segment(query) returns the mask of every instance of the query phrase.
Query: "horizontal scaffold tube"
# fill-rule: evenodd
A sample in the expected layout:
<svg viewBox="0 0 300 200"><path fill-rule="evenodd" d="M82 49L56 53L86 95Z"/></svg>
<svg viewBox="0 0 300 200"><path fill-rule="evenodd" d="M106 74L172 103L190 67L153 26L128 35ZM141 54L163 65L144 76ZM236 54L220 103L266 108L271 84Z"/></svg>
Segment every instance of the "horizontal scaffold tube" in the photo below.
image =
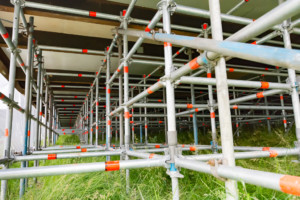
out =
<svg viewBox="0 0 300 200"><path fill-rule="evenodd" d="M210 18L210 13L209 11L197 8L176 4L176 12L183 14L194 16L208 18ZM227 14L221 14L221 17L222 21L227 22L245 25L251 24L253 21L253 19L246 18L238 16L235 16ZM277 30L281 30L281 28L278 24L271 29ZM300 29L296 28L295 32L299 34L300 33Z"/></svg>
<svg viewBox="0 0 300 200"><path fill-rule="evenodd" d="M148 33L144 31L132 30L116 30L120 34L126 34L132 36L160 41L178 45L182 46L186 46L191 48L204 50L217 53L226 56L230 56L261 63L268 64L275 66L279 66L293 69L298 70L300 69L300 51L282 48L259 45L227 41L220 41L209 39L178 35L161 33ZM211 57L207 54L207 59L215 59L215 56ZM206 59L205 63L209 63Z"/></svg>
<svg viewBox="0 0 300 200"><path fill-rule="evenodd" d="M203 145L199 146L201 145L189 146L187 145L186 147L185 145L180 149L183 151L192 151L203 150L207 150L211 149L211 146L209 145ZM155 153L164 152L165 150L166 149L162 148L159 147L159 145L154 149L141 149L134 151L137 152L141 152L145 153L146 152L151 153ZM167 145L165 148L168 148Z"/></svg>
<svg viewBox="0 0 300 200"><path fill-rule="evenodd" d="M51 160L59 159L78 158L92 157L105 156L121 155L122 151L112 151L94 152L83 152L87 149L80 149L84 151L81 153L77 153L59 154L51 154L33 155L15 156L14 159L14 161L23 161L42 160Z"/></svg>
<svg viewBox="0 0 300 200"><path fill-rule="evenodd" d="M163 103L134 103L132 106L132 107L137 108L141 107L152 108L163 108L167 107L167 105ZM208 108L207 104L193 104L195 105L189 104L175 104L175 107L178 108L187 108L192 105L195 108Z"/></svg>
<svg viewBox="0 0 300 200"><path fill-rule="evenodd" d="M263 71L259 69L243 69L231 68L227 68L226 70L231 73L232 72L242 73L253 74L264 75L269 76L267 75L272 76L282 76L286 77L289 75L286 73L272 72L268 71L270 70L269 68L265 68L264 71Z"/></svg>
<svg viewBox="0 0 300 200"><path fill-rule="evenodd" d="M106 149L104 147L92 148L81 148L81 146L77 146L79 147L76 149L57 150L40 151L33 151L32 153L33 155L46 154L52 154L69 153L79 153L85 151L83 152L87 152L102 151Z"/></svg>
<svg viewBox="0 0 300 200"><path fill-rule="evenodd" d="M75 88L88 89L91 87L89 86L83 86L69 85L47 85L51 88Z"/></svg>
<svg viewBox="0 0 300 200"><path fill-rule="evenodd" d="M155 154L151 153L153 154L148 153L138 152L129 150L125 152L127 153L126 154L129 156L131 156L141 158L147 159L158 158L162 158L166 156L164 156Z"/></svg>
<svg viewBox="0 0 300 200"><path fill-rule="evenodd" d="M277 89L273 89L275 90L270 90L259 92L255 94L252 94L247 96L241 97L234 99L230 100L230 104L234 104L243 102L259 98L262 98L267 96L271 96L276 94L285 93L286 91L287 90Z"/></svg>
<svg viewBox="0 0 300 200"><path fill-rule="evenodd" d="M122 21L122 17L118 15L107 14L102 12L89 11L85 10L71 8L58 6L48 4L44 4L26 1L25 3L25 7L29 7L39 9L47 10L57 12L65 13L82 16L90 17L94 18L105 19L115 21ZM173 30L174 29L199 33L202 30L198 28L189 27L178 25L176 25L172 24L171 26ZM138 19L134 18L130 18L130 24L148 25L148 20ZM162 27L162 23L160 23L156 24L160 27ZM122 23L121 26L122 28Z"/></svg>
<svg viewBox="0 0 300 200"><path fill-rule="evenodd" d="M239 181L242 181L246 183L264 187L267 188L295 195L300 196L300 177L287 175L261 171L248 169L240 167L231 167L223 165L219 165L216 167L210 165L203 162L185 159L177 158L176 157L175 162L175 166L206 173L214 175L219 177L231 179Z"/></svg>
<svg viewBox="0 0 300 200"><path fill-rule="evenodd" d="M144 168L147 167L159 167L165 165L165 159L137 159L139 160L117 161L112 161L93 163L74 164L39 167L19 168L0 170L0 180L15 179L25 178L38 177L51 176L58 175L75 174L92 172L107 171L116 171L122 169Z"/></svg>
<svg viewBox="0 0 300 200"><path fill-rule="evenodd" d="M52 146L44 148L41 148L42 151L53 150L58 150L73 149L78 149L78 145L66 145L62 146L63 145L59 146ZM80 148L95 148L95 146L93 145L80 145ZM68 131L75 130L77 129L60 129L62 130L57 130L62 132L64 131Z"/></svg>
<svg viewBox="0 0 300 200"><path fill-rule="evenodd" d="M243 109L250 110L248 109L261 110L265 109L272 110L282 110L282 109L286 110L290 110L294 109L290 106L260 106L242 105L233 105L232 104L231 109ZM146 107L147 108L165 108L166 106L166 104L160 103L135 103L131 106L134 108ZM204 108L208 109L209 108L207 104L175 104L175 107L178 108ZM215 106L217 106L216 104Z"/></svg>
<svg viewBox="0 0 300 200"><path fill-rule="evenodd" d="M88 49L74 48L64 47L54 46L42 45L38 45L39 49L49 51L60 51L73 53L77 53L92 54L105 56L106 55L105 51L96 50ZM131 58L138 59L162 60L165 58L156 56L144 55L135 54L131 56L133 57ZM72 73L64 73L50 72L46 72L46 74L56 75L71 76L72 74ZM174 60L182 62L186 62L188 60L184 59L179 59L175 58ZM118 53L112 53L112 56L118 56ZM109 48L109 52L111 49L112 48ZM116 78L118 78L117 76Z"/></svg>
<svg viewBox="0 0 300 200"><path fill-rule="evenodd" d="M291 149L274 149L269 147L265 147L261 149L263 150L261 151L239 152L234 153L235 160L236 159L249 159L256 158L269 157L288 156L295 155L299 155L300 151L299 148ZM197 155L185 156L181 156L186 159L193 160L206 161L212 159L222 159L224 155L220 154L203 154L201 155Z"/></svg>
<svg viewBox="0 0 300 200"><path fill-rule="evenodd" d="M291 89L291 85L290 84L278 83L267 82L251 81L237 80L227 79L228 86L235 87L255 88L258 89L287 89L287 90ZM179 79L178 83L187 84L209 85L216 85L216 80L215 78L211 78L195 77L184 76Z"/></svg>
<svg viewBox="0 0 300 200"><path fill-rule="evenodd" d="M239 103L252 100L254 99L261 98L274 95L277 94L283 93L287 92L287 90L277 89L273 89L275 90L270 90L259 92L258 93L233 99L232 99L228 102L231 104L239 104ZM195 109L192 109L178 113L176 113L176 116L181 116L187 114L193 113L195 112L199 112ZM236 109L240 107L237 105L235 105L231 107L234 109ZM216 104L214 106L217 110L217 104Z"/></svg>
<svg viewBox="0 0 300 200"><path fill-rule="evenodd" d="M267 118L267 117L271 118L282 117L281 115L248 115L244 114L246 115L230 115L233 117L238 117L242 118L246 117L250 118L263 117ZM148 115L142 114L135 114L131 116L136 117L143 117L148 116L150 118L154 118L165 117L168 115L160 114L146 114ZM200 117L204 117L209 118L212 116L209 114L198 114L195 116ZM191 115L177 115L176 113L176 117L180 116L181 117L191 117ZM215 114L214 117L219 117L219 115ZM199 111L201 110L203 109L199 109ZM163 122L161 121L160 121L161 123ZM292 114L291 116L293 116Z"/></svg>

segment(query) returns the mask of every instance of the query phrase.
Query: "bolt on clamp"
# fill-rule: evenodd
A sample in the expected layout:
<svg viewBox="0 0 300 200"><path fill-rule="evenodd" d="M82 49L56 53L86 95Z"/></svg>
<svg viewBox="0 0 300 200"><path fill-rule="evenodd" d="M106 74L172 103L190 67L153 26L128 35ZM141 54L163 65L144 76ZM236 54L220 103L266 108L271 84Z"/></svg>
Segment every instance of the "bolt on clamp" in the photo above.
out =
<svg viewBox="0 0 300 200"><path fill-rule="evenodd" d="M289 31L291 28L291 18L287 19L280 25L280 29L282 32L285 28L286 29Z"/></svg>
<svg viewBox="0 0 300 200"><path fill-rule="evenodd" d="M128 64L128 65L132 63L133 61L133 60L130 56L130 58L126 60Z"/></svg>
<svg viewBox="0 0 300 200"><path fill-rule="evenodd" d="M176 171L170 171L168 168L166 174L167 174L172 178L184 178L184 174L183 176L178 170Z"/></svg>
<svg viewBox="0 0 300 200"><path fill-rule="evenodd" d="M207 164L209 164L211 166L210 170L211 168L211 172L213 176L220 180L225 182L228 179L219 176L217 170L218 170L218 166L223 163L223 160L220 160L212 159L208 161Z"/></svg>
<svg viewBox="0 0 300 200"><path fill-rule="evenodd" d="M216 103L214 99L212 102L212 103L211 105L209 100L207 100L207 104L208 108L214 108Z"/></svg>
<svg viewBox="0 0 300 200"><path fill-rule="evenodd" d="M205 67L207 69L209 67L211 68L217 65L217 62L219 58L217 58L214 60L209 59L208 54L207 56L208 51L206 51L201 55L204 55L203 59L204 63L205 63L203 67Z"/></svg>
<svg viewBox="0 0 300 200"><path fill-rule="evenodd" d="M8 107L18 106L18 103L13 100L12 100L9 98L11 101L9 102L3 102L3 103L7 104Z"/></svg>
<svg viewBox="0 0 300 200"><path fill-rule="evenodd" d="M8 48L8 49L12 54L21 53L21 50L16 47L12 49Z"/></svg>

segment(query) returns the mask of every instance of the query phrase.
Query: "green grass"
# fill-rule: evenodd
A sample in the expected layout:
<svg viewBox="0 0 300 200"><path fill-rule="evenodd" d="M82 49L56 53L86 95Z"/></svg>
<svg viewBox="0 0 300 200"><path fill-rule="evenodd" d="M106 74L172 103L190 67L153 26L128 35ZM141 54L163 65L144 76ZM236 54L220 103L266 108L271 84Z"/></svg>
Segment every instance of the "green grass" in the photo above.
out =
<svg viewBox="0 0 300 200"><path fill-rule="evenodd" d="M171 199L171 183L170 179L166 174L166 169L162 168L146 168L130 170L130 177L131 187L130 194L126 194L125 185L125 171L104 172L80 174L46 177L38 178L38 184L34 184L32 179L29 179L29 186L23 199L45 199L49 200L58 199L115 199ZM181 199L225 199L224 183L210 175L183 169L180 171L185 177L179 181ZM284 134L280 129L273 130L272 134L267 133L264 129L256 129L255 131L245 127L241 132L240 138L235 138L235 145L252 146L292 146L295 139L295 133ZM237 165L247 168L273 172L300 176L300 169L299 165L290 161L297 157L283 157L279 158L266 158L243 160L237 160ZM247 184L238 183L240 199L250 200L263 199L267 200L274 199L300 199L300 198L272 190ZM45 161L40 162L40 165L53 165L90 162L103 162L104 158L88 158ZM9 195L8 199L18 199L19 180L11 180L9 183ZM71 136L60 136L57 143L60 145L69 145L78 143L78 138ZM193 135L187 131L178 133L178 139L180 143L192 143ZM157 133L151 133L149 141L154 142L163 141L164 135ZM203 144L208 144L211 136L199 134L199 141ZM19 163L15 163L12 167L19 167ZM112 157L112 160L118 160L118 157ZM208 151L198 153L210 153Z"/></svg>
<svg viewBox="0 0 300 200"><path fill-rule="evenodd" d="M59 137L56 143L58 145L75 145L80 143L80 140L78 136L76 135L63 135Z"/></svg>

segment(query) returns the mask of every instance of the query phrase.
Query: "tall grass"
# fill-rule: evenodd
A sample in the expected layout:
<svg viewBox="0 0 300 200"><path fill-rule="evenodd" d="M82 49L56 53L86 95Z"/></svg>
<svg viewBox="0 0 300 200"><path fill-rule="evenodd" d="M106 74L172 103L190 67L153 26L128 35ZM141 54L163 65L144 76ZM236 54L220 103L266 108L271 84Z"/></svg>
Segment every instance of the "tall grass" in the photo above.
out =
<svg viewBox="0 0 300 200"><path fill-rule="evenodd" d="M75 145L80 143L80 140L78 136L76 135L60 135L62 136L58 137L58 139L56 143L58 145Z"/></svg>
<svg viewBox="0 0 300 200"><path fill-rule="evenodd" d="M38 184L34 184L31 178L24 199L43 199L47 200L60 199L72 200L87 199L155 199L159 200L164 199L171 199L171 182L169 176L167 176L165 168L147 168L143 169L136 169L130 170L130 193L126 195L125 184L125 171L102 172L57 176L38 178ZM224 183L210 175L184 169L180 171L185 177L179 181L180 187L180 199L225 199L225 194ZM254 146L292 146L295 139L295 133L284 134L281 129L276 129L270 134L263 129L253 131L246 128L241 132L240 138L235 138L235 145ZM296 175L300 176L300 169L299 164L290 162L297 157L283 157L281 158L266 158L242 160L237 160L237 165L242 167L285 174ZM240 199L245 199L250 200L263 199L267 200L274 199L300 199L300 198L269 189L241 183L238 183ZM95 158L88 158L57 160L41 162L40 165L53 165L92 162L103 162L105 158L101 157ZM9 199L18 199L19 180L13 180L9 182ZM178 134L179 143L191 143L194 134L188 132L183 132ZM58 141L59 145L74 144L76 138L68 136L61 136ZM164 139L160 133L150 135L149 141L156 142ZM205 135L199 134L200 143L207 144L210 140L209 134ZM118 160L119 158L115 156L111 160ZM204 151L199 153L209 153L209 151ZM17 163L13 167L20 167Z"/></svg>

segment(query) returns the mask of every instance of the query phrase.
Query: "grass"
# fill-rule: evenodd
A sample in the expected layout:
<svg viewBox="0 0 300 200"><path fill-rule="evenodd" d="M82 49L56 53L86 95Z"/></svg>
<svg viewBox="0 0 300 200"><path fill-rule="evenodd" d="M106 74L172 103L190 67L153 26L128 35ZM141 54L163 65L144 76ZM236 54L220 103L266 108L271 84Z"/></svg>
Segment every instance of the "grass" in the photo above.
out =
<svg viewBox="0 0 300 200"><path fill-rule="evenodd" d="M58 145L75 145L80 143L80 140L78 136L76 135L61 135L58 139L56 143Z"/></svg>
<svg viewBox="0 0 300 200"><path fill-rule="evenodd" d="M29 186L23 199L43 199L47 200L60 199L72 200L81 199L159 199L171 199L171 183L170 179L166 174L166 169L162 168L146 168L130 170L130 177L131 187L130 194L126 194L125 185L125 171L104 172L80 174L45 177L38 178L38 184L34 184L32 179L29 179ZM224 183L210 175L203 174L198 172L182 169L181 172L185 177L179 181L180 187L180 195L181 199L225 199ZM235 145L251 146L292 146L295 139L295 133L290 133L286 135L282 130L276 129L270 134L266 132L263 128L253 130L246 127L241 132L239 139L235 138ZM237 165L247 168L293 175L300 175L300 170L299 165L290 161L297 157L283 157L279 158L266 158L243 160L237 160ZM269 189L241 183L238 183L240 199L254 200L259 199L271 200L280 199L300 199L300 198ZM88 158L45 161L40 162L40 165L53 165L92 162L103 162L105 158ZM8 199L18 199L19 180L11 180L9 183ZM60 145L69 145L78 143L78 139L74 136L60 136L57 142ZM180 143L191 143L193 135L187 131L178 133L178 139ZM158 142L163 140L164 136L158 133L151 133L149 140L151 142ZM211 136L199 134L200 143L204 144L208 144ZM20 163L14 163L12 167L19 167ZM112 160L118 160L118 157L112 157ZM208 151L200 153L210 153Z"/></svg>

